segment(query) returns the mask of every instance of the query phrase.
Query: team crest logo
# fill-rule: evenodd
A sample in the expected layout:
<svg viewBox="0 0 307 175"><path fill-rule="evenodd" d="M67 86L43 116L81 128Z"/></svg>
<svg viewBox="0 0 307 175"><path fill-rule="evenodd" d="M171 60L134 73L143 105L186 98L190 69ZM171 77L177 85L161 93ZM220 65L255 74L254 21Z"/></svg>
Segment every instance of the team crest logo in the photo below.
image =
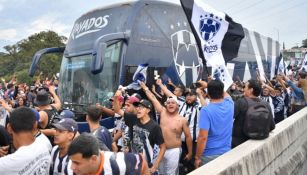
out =
<svg viewBox="0 0 307 175"><path fill-rule="evenodd" d="M194 37L192 33L186 30L181 30L171 35L172 47L173 53L173 57L178 76L179 76L181 81L183 85L187 86L193 83L194 82L196 82L200 75L202 70L202 63L199 57L197 49L197 45Z"/></svg>
<svg viewBox="0 0 307 175"><path fill-rule="evenodd" d="M223 20L223 19L217 16L215 16L212 14L207 14L203 16L200 16L200 24L199 29L202 39L206 40L206 44L203 49L204 49L204 52L208 53L212 53L217 51L218 49L218 45L215 43L218 42L214 40L214 38L217 34L219 31L221 27L221 23Z"/></svg>
<svg viewBox="0 0 307 175"><path fill-rule="evenodd" d="M221 26L221 23L222 19L218 17L214 17L214 15L213 14L209 14L211 15L200 16L200 32L203 39L208 42L209 41L216 35L219 30Z"/></svg>

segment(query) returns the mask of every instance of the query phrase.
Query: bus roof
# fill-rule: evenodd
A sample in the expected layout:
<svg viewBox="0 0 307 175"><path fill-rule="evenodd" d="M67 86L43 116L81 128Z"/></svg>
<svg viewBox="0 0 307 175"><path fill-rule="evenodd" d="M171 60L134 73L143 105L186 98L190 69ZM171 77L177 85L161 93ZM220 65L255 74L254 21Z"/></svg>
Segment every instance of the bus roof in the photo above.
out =
<svg viewBox="0 0 307 175"><path fill-rule="evenodd" d="M165 2L173 4L179 5L179 2L174 2L174 0L123 0L120 2L118 2L106 4L99 7L93 9L81 15L82 16L87 15L87 14L92 12L95 11L104 9L108 9L121 6L126 5L128 5L139 1L142 2Z"/></svg>

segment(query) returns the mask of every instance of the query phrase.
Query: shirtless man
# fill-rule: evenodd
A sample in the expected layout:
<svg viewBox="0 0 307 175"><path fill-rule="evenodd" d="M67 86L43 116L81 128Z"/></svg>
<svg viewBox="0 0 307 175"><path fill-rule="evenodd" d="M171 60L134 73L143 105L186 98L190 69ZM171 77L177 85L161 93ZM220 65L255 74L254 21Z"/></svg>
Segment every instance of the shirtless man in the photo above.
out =
<svg viewBox="0 0 307 175"><path fill-rule="evenodd" d="M192 138L190 133L188 121L183 117L179 115L178 111L179 107L178 102L176 97L171 96L167 98L166 103L166 107L163 107L160 103L143 82L139 83L147 96L152 102L154 106L157 113L160 114L160 125L166 146L166 151L162 160L159 167L159 174L175 175L179 173L179 162L181 151L181 136L183 131L186 137L186 141L188 148L188 153L185 157L185 159L190 160L192 156Z"/></svg>

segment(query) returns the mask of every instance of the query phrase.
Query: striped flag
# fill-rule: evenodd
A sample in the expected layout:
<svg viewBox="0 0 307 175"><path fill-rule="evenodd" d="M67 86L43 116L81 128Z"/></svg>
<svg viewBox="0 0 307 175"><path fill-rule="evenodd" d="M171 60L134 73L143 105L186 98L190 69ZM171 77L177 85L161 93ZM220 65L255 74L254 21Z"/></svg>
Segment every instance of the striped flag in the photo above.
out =
<svg viewBox="0 0 307 175"><path fill-rule="evenodd" d="M237 57L241 41L244 37L244 33L242 25L234 22L229 16L222 12L218 11L206 4L201 0L180 0L183 8L188 19L191 25L192 30L197 42L199 50L203 52L199 55L204 57L209 66L212 66L213 69L225 67L225 62L229 61L236 57ZM224 78L222 78L224 84L226 89L231 85L232 79L227 69L222 69L225 71Z"/></svg>
<svg viewBox="0 0 307 175"><path fill-rule="evenodd" d="M307 72L307 53L305 53L305 57L302 64L301 70Z"/></svg>
<svg viewBox="0 0 307 175"><path fill-rule="evenodd" d="M281 58L279 62L278 69L278 74L282 74L286 75L286 66L283 58L281 54Z"/></svg>

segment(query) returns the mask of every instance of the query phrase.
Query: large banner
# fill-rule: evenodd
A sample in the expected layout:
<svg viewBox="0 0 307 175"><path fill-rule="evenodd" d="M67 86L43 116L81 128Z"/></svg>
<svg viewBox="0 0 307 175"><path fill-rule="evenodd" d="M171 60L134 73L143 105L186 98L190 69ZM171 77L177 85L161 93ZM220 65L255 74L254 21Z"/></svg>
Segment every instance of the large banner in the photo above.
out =
<svg viewBox="0 0 307 175"><path fill-rule="evenodd" d="M305 57L302 64L301 70L305 71L306 73L307 71L307 51L305 54Z"/></svg>
<svg viewBox="0 0 307 175"><path fill-rule="evenodd" d="M244 33L242 25L234 22L229 16L222 12L216 10L210 6L206 4L200 0L181 0L181 4L190 23L193 33L207 63L207 66L212 66L212 75L215 75L214 78L217 78L223 81L226 90L232 83L232 79L227 69L223 69L226 62L231 60L237 56L241 41L244 37ZM221 69L226 72L217 74L216 71ZM217 75L223 76L225 77L217 77Z"/></svg>

